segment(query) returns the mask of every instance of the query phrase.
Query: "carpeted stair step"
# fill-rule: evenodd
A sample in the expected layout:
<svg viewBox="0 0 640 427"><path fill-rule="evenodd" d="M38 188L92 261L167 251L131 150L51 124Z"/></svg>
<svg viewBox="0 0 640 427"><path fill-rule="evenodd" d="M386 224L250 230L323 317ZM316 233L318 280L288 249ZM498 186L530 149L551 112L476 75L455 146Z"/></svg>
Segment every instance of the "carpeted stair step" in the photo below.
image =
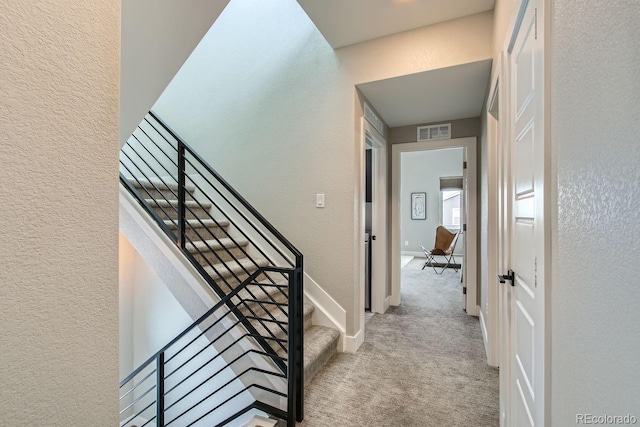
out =
<svg viewBox="0 0 640 427"><path fill-rule="evenodd" d="M261 267L266 267L270 263L265 259L261 258L254 260L248 258L244 258L226 263L207 264L203 267L206 273L226 292L228 292L247 278ZM256 279L259 281L264 279L262 274Z"/></svg>
<svg viewBox="0 0 640 427"><path fill-rule="evenodd" d="M203 219L189 219L185 221L185 235L190 239L194 241L207 240L214 238L228 238L228 233L229 221L225 220L216 220L209 218ZM168 220L164 220L165 225L175 232L177 233L178 225L176 221Z"/></svg>
<svg viewBox="0 0 640 427"><path fill-rule="evenodd" d="M178 216L178 200L163 200L145 199L148 204L158 213L161 219L165 220L170 219L177 220ZM208 218L211 207L211 203L207 202L197 202L193 200L189 201L185 201L185 216L187 219L200 218Z"/></svg>
<svg viewBox="0 0 640 427"><path fill-rule="evenodd" d="M252 260L245 256L250 244L245 238L232 240L228 234L229 222L225 220L215 221L210 217L211 203L207 202L199 203L192 199L195 186L189 184L186 189L188 193L186 203L186 234L189 239L186 248L225 292L228 292L260 268L269 264L265 259ZM250 300L238 306L245 316L254 316L272 321L249 320L260 335L279 339L286 339L288 328L288 307L276 304L286 304L288 299L287 280L280 277L276 281L277 286L267 286L272 283L267 276L263 274L256 278L255 284L249 285L236 295L235 302ZM312 324L313 305L305 303L303 308L304 336L304 373L305 385L309 384L313 378L336 353L339 336L339 332L333 329ZM166 185L158 180L149 181L140 181L135 187L143 192L147 201L158 213L171 230L177 230L177 201L178 183L165 180ZM286 349L279 346L275 341L267 340L281 356L286 356Z"/></svg>
<svg viewBox="0 0 640 427"><path fill-rule="evenodd" d="M201 265L206 265L220 263L226 263L230 261L247 257L247 248L249 241L242 239L221 238L223 239L214 239L202 241L196 241L187 243L186 250L192 254Z"/></svg>
<svg viewBox="0 0 640 427"><path fill-rule="evenodd" d="M336 353L339 335L338 331L332 328L315 325L305 331L304 338L304 377L305 387L313 378Z"/></svg>
<svg viewBox="0 0 640 427"><path fill-rule="evenodd" d="M303 327L304 331L306 331L310 329L313 325L312 324L312 315L315 309L314 305L304 303L303 318Z"/></svg>
<svg viewBox="0 0 640 427"><path fill-rule="evenodd" d="M305 329L303 346L304 350L304 371L305 385L307 385L311 380L333 356L337 351L337 347L339 336L339 332L335 329L311 324L311 320L314 309L313 305L309 304L304 304L304 325ZM275 329L272 325L266 326L272 331L276 338L284 338L284 332L280 329ZM262 325L254 325L257 331L262 334L267 333ZM283 320L287 317L276 312L275 311L274 316L277 320ZM285 356L285 350L276 347L276 351L280 356Z"/></svg>
<svg viewBox="0 0 640 427"><path fill-rule="evenodd" d="M270 310L271 316L266 317L275 321L285 323L283 324L277 324L273 322L260 322L256 320L251 320L252 324L260 335L267 337L272 337L278 339L285 339L287 334L288 328L286 322L288 321L287 310L283 311L277 308ZM305 303L303 307L303 316L305 327L307 326L311 327L311 319L314 309L313 305ZM284 355L284 350L280 349L279 354ZM276 345L274 348L278 348Z"/></svg>
<svg viewBox="0 0 640 427"><path fill-rule="evenodd" d="M238 297L247 302L239 307L243 314L248 315L252 312L259 316L264 315L266 310L270 311L271 309L275 308L273 302L285 304L288 302L288 290L286 285L282 287L270 286L270 284L257 284L253 285L249 285L244 289L238 293ZM262 302L255 302L250 300L256 300ZM260 303L265 301L268 303Z"/></svg>
<svg viewBox="0 0 640 427"><path fill-rule="evenodd" d="M145 198L160 200L170 200L178 198L179 186L176 178L172 177L166 177L161 180L157 178L149 180L145 179L130 179L129 181L142 195ZM186 200L192 200L193 198L192 194L196 189L195 185L191 184L185 184L186 194Z"/></svg>

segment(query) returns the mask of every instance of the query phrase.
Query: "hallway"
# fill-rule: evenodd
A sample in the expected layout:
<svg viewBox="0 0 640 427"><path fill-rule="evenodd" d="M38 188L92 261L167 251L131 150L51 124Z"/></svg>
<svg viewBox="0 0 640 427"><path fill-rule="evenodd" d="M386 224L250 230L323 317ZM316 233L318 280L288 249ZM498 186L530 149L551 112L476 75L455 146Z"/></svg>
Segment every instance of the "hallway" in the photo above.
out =
<svg viewBox="0 0 640 427"><path fill-rule="evenodd" d="M390 308L386 314L373 316L366 326L365 342L356 354L341 353L320 373L306 389L305 421L299 425L306 427L345 426L498 426L499 394L498 370L487 365L481 333L477 318L466 315L461 308L460 286L457 273L449 269L439 276L429 268L421 270L424 258L415 258L402 269L402 306Z"/></svg>

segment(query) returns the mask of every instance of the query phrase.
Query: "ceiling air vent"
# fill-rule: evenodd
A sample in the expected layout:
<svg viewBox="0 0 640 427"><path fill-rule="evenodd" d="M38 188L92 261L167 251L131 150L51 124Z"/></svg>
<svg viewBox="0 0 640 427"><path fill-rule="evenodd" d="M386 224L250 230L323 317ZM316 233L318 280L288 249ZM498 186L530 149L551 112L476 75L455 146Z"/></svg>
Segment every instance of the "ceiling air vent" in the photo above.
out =
<svg viewBox="0 0 640 427"><path fill-rule="evenodd" d="M443 139L451 139L451 124L449 123L447 124L442 124L427 126L422 126L417 128L417 141L423 141Z"/></svg>

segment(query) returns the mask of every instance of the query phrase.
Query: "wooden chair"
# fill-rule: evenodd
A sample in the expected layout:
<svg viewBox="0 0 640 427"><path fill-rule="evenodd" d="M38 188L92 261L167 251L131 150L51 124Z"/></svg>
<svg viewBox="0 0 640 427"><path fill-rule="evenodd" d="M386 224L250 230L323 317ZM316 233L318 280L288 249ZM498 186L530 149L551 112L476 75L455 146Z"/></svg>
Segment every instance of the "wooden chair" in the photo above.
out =
<svg viewBox="0 0 640 427"><path fill-rule="evenodd" d="M436 274L442 274L451 264L457 273L456 261L453 253L460 233L460 231L453 233L443 226L438 226L436 230L436 236L434 248L428 251L423 245L421 248L427 258L425 263L422 268L423 269L429 265L433 268ZM435 264L435 256L442 256L446 258L446 263L440 272L437 271Z"/></svg>

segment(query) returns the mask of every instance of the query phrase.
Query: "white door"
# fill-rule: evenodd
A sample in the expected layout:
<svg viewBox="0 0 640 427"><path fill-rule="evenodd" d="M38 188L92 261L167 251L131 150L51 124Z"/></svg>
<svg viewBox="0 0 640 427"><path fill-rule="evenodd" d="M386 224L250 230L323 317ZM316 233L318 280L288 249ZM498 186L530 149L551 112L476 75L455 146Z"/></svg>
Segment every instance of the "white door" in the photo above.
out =
<svg viewBox="0 0 640 427"><path fill-rule="evenodd" d="M511 119L508 162L510 186L507 203L511 205L508 211L508 245L510 253L510 268L515 273L512 281L507 280L502 286L513 286L510 296L510 325L510 376L509 380L510 400L507 417L510 426L545 426L546 372L548 367L544 357L547 353L545 330L545 221L545 191L544 84L542 5L542 0L524 0L524 11L520 25L516 26L515 37L509 57L510 89L509 115Z"/></svg>

